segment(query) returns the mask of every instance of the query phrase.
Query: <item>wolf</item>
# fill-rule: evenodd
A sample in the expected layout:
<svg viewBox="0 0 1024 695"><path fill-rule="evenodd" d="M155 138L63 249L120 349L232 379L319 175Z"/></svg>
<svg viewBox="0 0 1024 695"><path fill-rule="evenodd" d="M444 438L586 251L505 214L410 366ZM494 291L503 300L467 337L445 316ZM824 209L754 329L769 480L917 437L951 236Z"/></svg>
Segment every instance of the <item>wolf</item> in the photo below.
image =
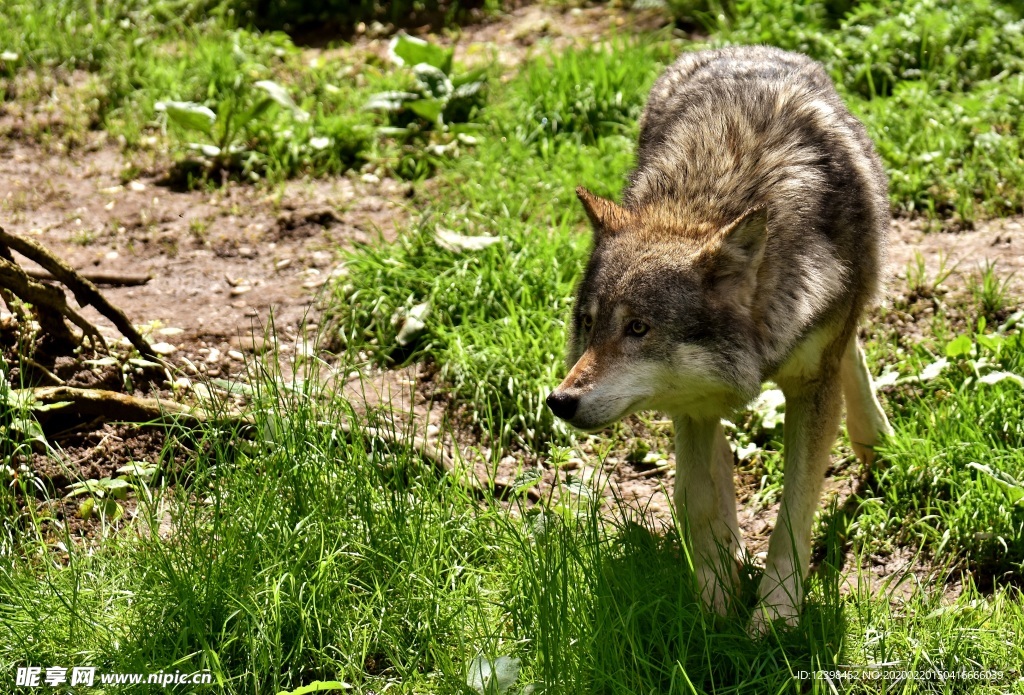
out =
<svg viewBox="0 0 1024 695"><path fill-rule="evenodd" d="M737 520L732 454L720 422L759 394L764 381L773 380L785 394L784 483L778 519L771 539L750 630L759 634L778 618L794 625L799 617L810 553L812 524L845 400L847 429L854 453L869 467L875 448L892 429L877 399L857 334L858 320L879 295L890 219L886 174L864 127L846 109L823 67L806 56L757 45L684 54L655 81L641 118L636 164L623 191L621 205L579 187L576 191L593 229L592 252L576 291L567 350L568 375L545 399L553 414L577 428L594 432L640 409L655 409L670 415L675 429L676 472L673 503L688 535L701 598L709 609L725 614L735 593L743 547Z"/></svg>

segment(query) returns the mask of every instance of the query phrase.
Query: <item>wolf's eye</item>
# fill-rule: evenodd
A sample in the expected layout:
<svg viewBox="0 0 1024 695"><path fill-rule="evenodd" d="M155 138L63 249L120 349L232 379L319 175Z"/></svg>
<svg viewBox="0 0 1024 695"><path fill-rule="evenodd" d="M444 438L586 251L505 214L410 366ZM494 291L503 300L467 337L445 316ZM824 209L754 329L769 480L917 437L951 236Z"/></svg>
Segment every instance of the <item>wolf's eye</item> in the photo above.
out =
<svg viewBox="0 0 1024 695"><path fill-rule="evenodd" d="M639 337L645 335L649 328L649 326L642 321L638 320L633 320L627 328L627 332L629 335Z"/></svg>
<svg viewBox="0 0 1024 695"><path fill-rule="evenodd" d="M584 314L581 319L581 326L584 331L588 331L592 328L593 324L593 319L590 315Z"/></svg>

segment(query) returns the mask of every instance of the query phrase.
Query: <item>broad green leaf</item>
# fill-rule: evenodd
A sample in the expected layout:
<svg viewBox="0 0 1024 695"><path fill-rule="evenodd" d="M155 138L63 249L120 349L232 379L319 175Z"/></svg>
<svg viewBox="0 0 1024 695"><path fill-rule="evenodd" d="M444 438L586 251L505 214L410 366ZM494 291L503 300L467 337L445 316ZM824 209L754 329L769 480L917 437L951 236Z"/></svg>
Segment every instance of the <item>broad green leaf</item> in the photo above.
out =
<svg viewBox="0 0 1024 695"><path fill-rule="evenodd" d="M127 475L134 476L146 481L150 481L157 472L157 466L145 462L133 461L128 464L117 469L117 472Z"/></svg>
<svg viewBox="0 0 1024 695"><path fill-rule="evenodd" d="M452 83L442 71L435 67L425 63L421 63L414 66L413 70L414 74L422 89L426 94L437 99L446 99L451 96L454 90Z"/></svg>
<svg viewBox="0 0 1024 695"><path fill-rule="evenodd" d="M124 499L132 488L132 484L121 478L115 479L104 479L103 483L108 492L113 496L119 499Z"/></svg>
<svg viewBox="0 0 1024 695"><path fill-rule="evenodd" d="M594 498L594 491L581 480L577 478L572 478L565 484L565 488L571 493L583 499L589 500Z"/></svg>
<svg viewBox="0 0 1024 695"><path fill-rule="evenodd" d="M537 468L529 468L524 470L516 476L512 482L513 487L516 494L522 494L539 484L542 480L542 474Z"/></svg>
<svg viewBox="0 0 1024 695"><path fill-rule="evenodd" d="M926 366L920 373L917 378L921 381L928 381L937 377L948 365L948 360L945 358L941 358Z"/></svg>
<svg viewBox="0 0 1024 695"><path fill-rule="evenodd" d="M95 504L95 498L91 497L81 501L78 510L78 516L83 519L88 520L92 515L93 508Z"/></svg>
<svg viewBox="0 0 1024 695"><path fill-rule="evenodd" d="M261 80L254 83L256 87L266 91L269 97L280 105L290 110L294 115L296 119L303 122L309 120L309 114L298 106L292 99L288 92L281 85L269 80Z"/></svg>
<svg viewBox="0 0 1024 695"><path fill-rule="evenodd" d="M31 439L35 439L45 441L45 437L39 423L33 418L13 418L9 425L10 429L20 432L25 436Z"/></svg>
<svg viewBox="0 0 1024 695"><path fill-rule="evenodd" d="M946 345L945 352L947 357L954 358L963 355L970 354L973 347L973 342L969 336L965 335L960 335Z"/></svg>
<svg viewBox="0 0 1024 695"><path fill-rule="evenodd" d="M55 402L47 404L35 404L30 407L35 412L43 412L62 409L74 404L70 401L62 401L60 402Z"/></svg>
<svg viewBox="0 0 1024 695"><path fill-rule="evenodd" d="M480 81L476 81L457 86L454 91L453 98L464 99L468 99L473 97L480 92L485 85L485 83Z"/></svg>
<svg viewBox="0 0 1024 695"><path fill-rule="evenodd" d="M272 98L268 97L261 100L248 111L237 118L236 127L243 128L253 121L263 115L274 101Z"/></svg>
<svg viewBox="0 0 1024 695"><path fill-rule="evenodd" d="M72 484L71 488L65 497L69 498L87 494L99 497L105 496L106 490L102 486L98 480L89 480L87 481L80 481Z"/></svg>
<svg viewBox="0 0 1024 695"><path fill-rule="evenodd" d="M401 33L393 38L389 46L389 57L399 65L416 65L422 63L430 65L446 73L450 73L453 51L442 47L431 44L424 40Z"/></svg>
<svg viewBox="0 0 1024 695"><path fill-rule="evenodd" d="M1006 340L1005 336L997 334L979 334L974 337L977 343L990 350L998 354Z"/></svg>
<svg viewBox="0 0 1024 695"><path fill-rule="evenodd" d="M408 107L415 113L422 118L433 123L439 123L442 112L443 113L445 102L439 99L421 99L414 101L408 102Z"/></svg>
<svg viewBox="0 0 1024 695"><path fill-rule="evenodd" d="M169 119L184 128L198 131L211 136L213 126L216 120L216 114L208 107L192 102L166 101L168 102L158 102L155 106L156 110L166 112Z"/></svg>
<svg viewBox="0 0 1024 695"><path fill-rule="evenodd" d="M989 385L999 383L1005 380L1008 380L1023 388L1024 388L1024 377L1014 373L1005 371L997 371L985 375L979 378L978 382Z"/></svg>

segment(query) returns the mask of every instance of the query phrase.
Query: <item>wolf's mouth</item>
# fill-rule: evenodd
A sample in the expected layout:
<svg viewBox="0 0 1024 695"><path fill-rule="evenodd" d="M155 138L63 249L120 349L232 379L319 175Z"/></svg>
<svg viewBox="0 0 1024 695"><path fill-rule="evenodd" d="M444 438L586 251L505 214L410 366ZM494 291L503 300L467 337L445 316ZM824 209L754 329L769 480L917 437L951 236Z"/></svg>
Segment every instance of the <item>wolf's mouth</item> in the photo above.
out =
<svg viewBox="0 0 1024 695"><path fill-rule="evenodd" d="M590 433L597 432L610 426L640 409L645 398L641 397L633 400L615 416L603 420L596 424L592 424L584 422L578 423L575 421L580 419L580 411L578 410L574 418L565 420L567 423L582 431Z"/></svg>

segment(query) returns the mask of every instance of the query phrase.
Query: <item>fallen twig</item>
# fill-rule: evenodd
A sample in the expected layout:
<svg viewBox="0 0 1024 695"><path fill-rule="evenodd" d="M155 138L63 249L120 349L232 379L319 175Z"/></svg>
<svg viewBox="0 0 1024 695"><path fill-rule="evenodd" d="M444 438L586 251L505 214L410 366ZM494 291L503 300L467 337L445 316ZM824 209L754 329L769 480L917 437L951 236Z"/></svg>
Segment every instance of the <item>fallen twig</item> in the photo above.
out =
<svg viewBox="0 0 1024 695"><path fill-rule="evenodd" d="M95 284L116 287L145 285L152 279L152 275L97 272L77 271L80 277ZM34 279L54 281L60 279L46 270L26 269L26 274Z"/></svg>
<svg viewBox="0 0 1024 695"><path fill-rule="evenodd" d="M30 357L23 355L20 358L24 363L37 370L49 379L56 385L64 385L65 381L59 377L46 367Z"/></svg>

